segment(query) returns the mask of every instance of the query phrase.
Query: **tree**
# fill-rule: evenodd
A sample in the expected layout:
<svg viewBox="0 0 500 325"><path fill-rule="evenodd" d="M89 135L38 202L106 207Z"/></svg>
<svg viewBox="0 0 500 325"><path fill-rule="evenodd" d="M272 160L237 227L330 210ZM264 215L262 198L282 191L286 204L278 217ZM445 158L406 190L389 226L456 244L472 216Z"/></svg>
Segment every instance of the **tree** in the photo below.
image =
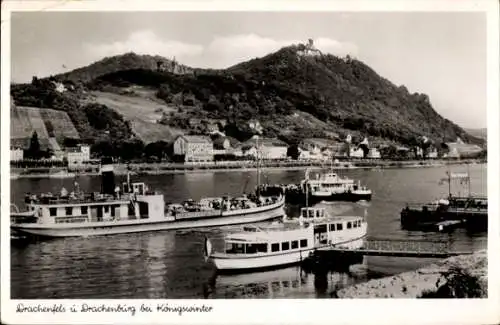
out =
<svg viewBox="0 0 500 325"><path fill-rule="evenodd" d="M420 142L420 147L422 150L422 154L424 159L426 159L433 144L433 141L424 136L423 136L419 138Z"/></svg>
<svg viewBox="0 0 500 325"><path fill-rule="evenodd" d="M75 147L79 144L79 140L78 139L65 137L63 140L63 146L67 148L70 147Z"/></svg>
<svg viewBox="0 0 500 325"><path fill-rule="evenodd" d="M35 131L34 131L31 138L30 143L29 150L28 148L27 155L28 157L34 159L39 159L41 155L40 144L38 138L37 132Z"/></svg>
<svg viewBox="0 0 500 325"><path fill-rule="evenodd" d="M366 158L370 150L370 149L367 144L363 143L362 143L357 146L363 150L363 157Z"/></svg>
<svg viewBox="0 0 500 325"><path fill-rule="evenodd" d="M381 156L384 158L395 158L397 155L397 147L391 144L391 145L388 146L381 149L380 148Z"/></svg>
<svg viewBox="0 0 500 325"><path fill-rule="evenodd" d="M133 159L142 157L144 150L145 149L144 144L141 140L137 139L133 139L125 141L124 141L120 143L117 143L118 149L118 154L123 160L128 161L132 160Z"/></svg>
<svg viewBox="0 0 500 325"><path fill-rule="evenodd" d="M287 157L291 157L292 159L297 160L298 159L300 155L300 151L299 150L298 145L294 144L294 145L289 146L287 150Z"/></svg>
<svg viewBox="0 0 500 325"><path fill-rule="evenodd" d="M418 298L484 298L486 294L480 280L477 276L473 275L466 269L459 265L452 265L448 270L441 272L442 279L445 281L440 286L441 280L440 278L436 284L437 290L435 291L426 291Z"/></svg>
<svg viewBox="0 0 500 325"><path fill-rule="evenodd" d="M94 155L98 157L103 156L108 156L115 157L116 155L115 148L112 142L108 139L104 139L104 140L99 141L92 145L91 147L91 151Z"/></svg>
<svg viewBox="0 0 500 325"><path fill-rule="evenodd" d="M417 156L418 148L420 147L421 143L420 138L418 138L414 135L413 135L409 137L406 142L410 149L413 153L416 158Z"/></svg>
<svg viewBox="0 0 500 325"><path fill-rule="evenodd" d="M162 140L150 143L145 147L144 152L146 157L156 157L161 161L167 154L168 149L169 145L167 142L163 141L160 141Z"/></svg>

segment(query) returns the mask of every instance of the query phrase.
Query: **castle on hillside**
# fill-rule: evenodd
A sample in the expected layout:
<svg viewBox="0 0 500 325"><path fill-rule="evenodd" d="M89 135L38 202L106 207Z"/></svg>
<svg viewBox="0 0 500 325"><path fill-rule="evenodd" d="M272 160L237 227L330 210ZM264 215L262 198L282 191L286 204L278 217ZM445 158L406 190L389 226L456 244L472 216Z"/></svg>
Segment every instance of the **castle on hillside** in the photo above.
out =
<svg viewBox="0 0 500 325"><path fill-rule="evenodd" d="M299 44L299 48L297 52L298 55L305 56L315 56L322 55L321 51L314 46L314 40L309 38L307 44Z"/></svg>
<svg viewBox="0 0 500 325"><path fill-rule="evenodd" d="M183 65L177 63L175 57L171 60L158 60L156 63L156 68L157 72L169 72L175 74L183 75L184 74L193 74L193 70Z"/></svg>

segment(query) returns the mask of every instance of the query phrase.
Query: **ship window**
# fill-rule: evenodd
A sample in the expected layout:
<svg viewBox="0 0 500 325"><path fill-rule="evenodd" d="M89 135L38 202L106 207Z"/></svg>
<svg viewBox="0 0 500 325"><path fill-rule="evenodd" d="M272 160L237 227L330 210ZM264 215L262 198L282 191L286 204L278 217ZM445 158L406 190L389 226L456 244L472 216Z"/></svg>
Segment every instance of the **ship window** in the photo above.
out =
<svg viewBox="0 0 500 325"><path fill-rule="evenodd" d="M267 248L267 243L263 243L261 244L253 244L255 245L252 245L256 247L256 252L260 252L267 253L268 247Z"/></svg>
<svg viewBox="0 0 500 325"><path fill-rule="evenodd" d="M246 244L245 253L247 254L251 254L256 253L256 246L252 244Z"/></svg>
<svg viewBox="0 0 500 325"><path fill-rule="evenodd" d="M281 245L282 251L289 250L290 248L290 243L288 242L282 242Z"/></svg>
<svg viewBox="0 0 500 325"><path fill-rule="evenodd" d="M66 215L71 216L73 211L73 208L71 207L66 207Z"/></svg>
<svg viewBox="0 0 500 325"><path fill-rule="evenodd" d="M352 227L351 222L347 222L347 229L350 229Z"/></svg>
<svg viewBox="0 0 500 325"><path fill-rule="evenodd" d="M329 227L330 232L331 231L335 231L335 224L330 224Z"/></svg>
<svg viewBox="0 0 500 325"><path fill-rule="evenodd" d="M300 245L301 249L303 247L307 247L307 239L303 239L301 240L300 241Z"/></svg>
<svg viewBox="0 0 500 325"><path fill-rule="evenodd" d="M299 241L295 240L291 242L291 249L297 249L298 247L298 242Z"/></svg>
<svg viewBox="0 0 500 325"><path fill-rule="evenodd" d="M327 231L327 224L319 224L321 225L316 225L314 228L314 234L319 233L326 233Z"/></svg>
<svg viewBox="0 0 500 325"><path fill-rule="evenodd" d="M343 230L343 226L342 223L338 223L337 226L337 230Z"/></svg>
<svg viewBox="0 0 500 325"><path fill-rule="evenodd" d="M303 209L305 210L302 210L302 214L303 218L307 218L307 210Z"/></svg>
<svg viewBox="0 0 500 325"><path fill-rule="evenodd" d="M320 211L318 210L316 210L316 217L319 218L320 218Z"/></svg>
<svg viewBox="0 0 500 325"><path fill-rule="evenodd" d="M271 246L271 250L272 252L276 252L279 251L279 243L273 243Z"/></svg>
<svg viewBox="0 0 500 325"><path fill-rule="evenodd" d="M246 254L252 254L260 252L267 252L267 244L246 244L246 246L245 250Z"/></svg>
<svg viewBox="0 0 500 325"><path fill-rule="evenodd" d="M111 216L114 217L115 217L115 208L117 208L113 205L112 207L111 205Z"/></svg>
<svg viewBox="0 0 500 325"><path fill-rule="evenodd" d="M244 253L244 246L243 244L235 243L228 243L226 247L226 253L235 254L239 254Z"/></svg>
<svg viewBox="0 0 500 325"><path fill-rule="evenodd" d="M109 206L104 206L104 213L108 213L109 211Z"/></svg>
<svg viewBox="0 0 500 325"><path fill-rule="evenodd" d="M309 210L309 218L314 218L314 211L313 210Z"/></svg>
<svg viewBox="0 0 500 325"><path fill-rule="evenodd" d="M87 215L88 213L88 207L84 206L82 206L81 209L81 214L83 215Z"/></svg>
<svg viewBox="0 0 500 325"><path fill-rule="evenodd" d="M357 223L358 223L358 227L361 227L361 220L358 220Z"/></svg>
<svg viewBox="0 0 500 325"><path fill-rule="evenodd" d="M355 228L359 225L358 224L357 221L353 222L353 228Z"/></svg>
<svg viewBox="0 0 500 325"><path fill-rule="evenodd" d="M57 208L49 208L50 216L56 216L57 214Z"/></svg>

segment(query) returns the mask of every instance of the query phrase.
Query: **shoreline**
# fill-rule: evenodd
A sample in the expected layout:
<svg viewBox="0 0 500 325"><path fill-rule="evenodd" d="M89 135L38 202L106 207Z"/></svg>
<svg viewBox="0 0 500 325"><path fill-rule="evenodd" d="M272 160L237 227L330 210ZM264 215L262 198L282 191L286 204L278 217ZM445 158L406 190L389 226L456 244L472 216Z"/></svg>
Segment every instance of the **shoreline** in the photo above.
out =
<svg viewBox="0 0 500 325"><path fill-rule="evenodd" d="M140 176L147 175L190 174L202 173L225 172L240 172L257 171L255 164L223 164L225 163L206 165L190 165L166 163L146 164L147 163L135 164L123 164L119 163L114 165L115 175L126 175L128 171L132 175L136 175ZM393 169L416 168L429 168L450 165L483 164L488 162L476 159L470 160L461 160L455 161L439 160L385 161L378 161L374 162L360 161L344 162L332 165L333 169L345 170L356 169ZM101 174L97 171L81 171L71 170L68 172L76 175L74 176L59 177L51 175L50 171L56 172L67 171L69 169L57 167L59 168L10 168L10 179L13 180L23 178L51 178L58 179L71 178L79 176L97 176ZM318 170L331 167L329 165L316 163L310 164L288 164L272 163L267 165L262 166L260 170L303 170L308 169Z"/></svg>
<svg viewBox="0 0 500 325"><path fill-rule="evenodd" d="M337 290L332 293L332 298L417 298L426 292L435 292L441 284L445 284L445 280L441 272L449 271L453 266L459 266L463 269L479 279L484 293L487 297L487 267L488 259L486 250L481 250L468 255L460 255L451 257L437 261L413 271L409 271L372 280Z"/></svg>

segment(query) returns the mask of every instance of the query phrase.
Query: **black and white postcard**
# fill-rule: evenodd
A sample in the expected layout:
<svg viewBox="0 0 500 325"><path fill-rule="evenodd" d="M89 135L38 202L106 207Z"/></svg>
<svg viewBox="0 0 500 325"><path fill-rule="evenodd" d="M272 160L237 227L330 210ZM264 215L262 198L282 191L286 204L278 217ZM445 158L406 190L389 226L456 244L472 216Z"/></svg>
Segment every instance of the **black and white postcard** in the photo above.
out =
<svg viewBox="0 0 500 325"><path fill-rule="evenodd" d="M203 324L430 323L491 324L499 322L498 242L499 46L499 7L497 1L188 1L184 2L94 1L2 1L1 166L2 324L112 324Z"/></svg>

